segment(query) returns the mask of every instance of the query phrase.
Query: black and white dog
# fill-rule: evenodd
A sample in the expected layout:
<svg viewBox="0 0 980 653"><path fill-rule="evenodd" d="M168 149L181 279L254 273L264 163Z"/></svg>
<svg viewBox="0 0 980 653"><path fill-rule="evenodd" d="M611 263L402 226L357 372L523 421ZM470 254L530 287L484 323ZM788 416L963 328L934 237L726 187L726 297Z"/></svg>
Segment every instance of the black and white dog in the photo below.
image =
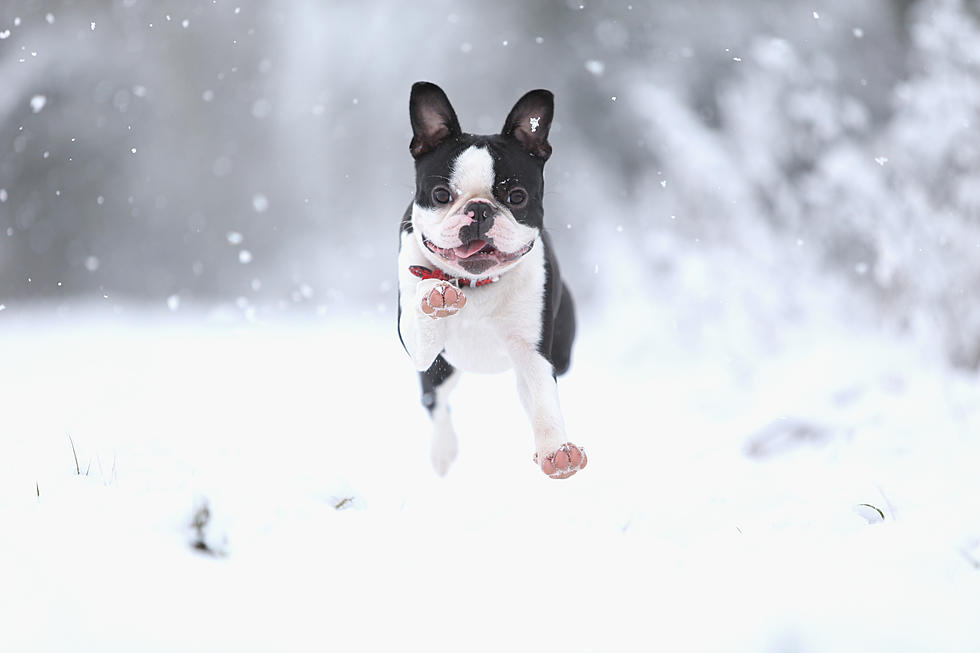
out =
<svg viewBox="0 0 980 653"><path fill-rule="evenodd" d="M412 86L409 109L413 135L410 147L416 166L416 193L401 222L399 265L399 338L421 375L422 399L435 424L430 457L437 472L444 475L457 455L457 440L449 417L448 396L463 371L494 373L514 368L520 397L535 437L535 462L551 478L567 478L587 465L585 450L568 442L558 400L556 377L568 370L575 329L574 309L570 293L562 281L549 237L543 226L543 166L553 150L547 140L554 112L553 95L544 89L526 93L511 110L499 135L464 134L444 90L431 83L419 82Z"/></svg>

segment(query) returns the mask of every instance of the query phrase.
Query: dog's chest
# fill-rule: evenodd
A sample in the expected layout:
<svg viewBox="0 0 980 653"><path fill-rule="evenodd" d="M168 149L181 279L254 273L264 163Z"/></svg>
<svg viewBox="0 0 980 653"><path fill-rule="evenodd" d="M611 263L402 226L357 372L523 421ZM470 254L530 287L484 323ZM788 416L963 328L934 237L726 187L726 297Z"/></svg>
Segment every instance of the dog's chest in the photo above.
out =
<svg viewBox="0 0 980 653"><path fill-rule="evenodd" d="M457 368L468 372L483 373L495 373L505 371L511 367L511 362L506 349L506 341L500 331L488 324L473 324L464 329L450 328L446 338L444 356L450 364Z"/></svg>
<svg viewBox="0 0 980 653"><path fill-rule="evenodd" d="M496 283L478 288L464 289L468 303L458 314L446 320L445 357L453 366L465 371L481 373L497 373L512 367L509 349L515 342L537 344L541 335L545 280L544 261L540 247L536 247L517 268L507 273Z"/></svg>

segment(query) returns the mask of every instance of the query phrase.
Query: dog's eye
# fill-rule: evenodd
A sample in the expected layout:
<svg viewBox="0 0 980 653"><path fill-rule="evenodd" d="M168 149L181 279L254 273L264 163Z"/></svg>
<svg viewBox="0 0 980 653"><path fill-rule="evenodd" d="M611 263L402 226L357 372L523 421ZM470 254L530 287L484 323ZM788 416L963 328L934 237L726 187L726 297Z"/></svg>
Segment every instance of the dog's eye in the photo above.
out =
<svg viewBox="0 0 980 653"><path fill-rule="evenodd" d="M435 203L440 204L446 204L450 202L453 196L447 188L441 186L435 188L432 192L432 198Z"/></svg>
<svg viewBox="0 0 980 653"><path fill-rule="evenodd" d="M527 194L525 190L518 188L510 191L506 199L507 202L512 205L523 205L527 199Z"/></svg>

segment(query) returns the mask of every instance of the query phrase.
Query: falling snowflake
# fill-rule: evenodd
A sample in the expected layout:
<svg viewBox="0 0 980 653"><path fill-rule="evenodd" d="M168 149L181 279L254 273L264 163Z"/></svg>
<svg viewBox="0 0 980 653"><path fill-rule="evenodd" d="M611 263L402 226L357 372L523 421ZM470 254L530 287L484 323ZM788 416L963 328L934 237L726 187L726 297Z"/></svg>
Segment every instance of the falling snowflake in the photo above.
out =
<svg viewBox="0 0 980 653"><path fill-rule="evenodd" d="M258 119L263 119L269 116L272 110L272 104L267 98L258 98L253 104L251 110L252 116Z"/></svg>
<svg viewBox="0 0 980 653"><path fill-rule="evenodd" d="M30 101L31 110L35 114L39 113L45 106L47 102L46 96L38 94L33 96Z"/></svg>
<svg viewBox="0 0 980 653"><path fill-rule="evenodd" d="M537 128L539 127L540 117L530 117L530 123L531 131L532 133L536 132Z"/></svg>

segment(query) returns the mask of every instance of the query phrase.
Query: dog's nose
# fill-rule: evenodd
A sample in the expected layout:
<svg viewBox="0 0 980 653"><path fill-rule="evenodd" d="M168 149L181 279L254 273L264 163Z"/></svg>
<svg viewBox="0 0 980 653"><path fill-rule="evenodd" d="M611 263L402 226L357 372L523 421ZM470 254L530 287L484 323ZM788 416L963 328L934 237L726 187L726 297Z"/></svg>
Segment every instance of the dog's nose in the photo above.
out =
<svg viewBox="0 0 980 653"><path fill-rule="evenodd" d="M465 243L479 239L484 240L488 239L487 234L494 224L494 218L496 213L496 209L493 205L486 202L476 201L467 204L464 209L464 213L475 221L460 229L460 239Z"/></svg>
<svg viewBox="0 0 980 653"><path fill-rule="evenodd" d="M479 223L483 223L492 220L495 212L494 208L491 204L484 202L470 202L464 209L465 214L471 217Z"/></svg>

